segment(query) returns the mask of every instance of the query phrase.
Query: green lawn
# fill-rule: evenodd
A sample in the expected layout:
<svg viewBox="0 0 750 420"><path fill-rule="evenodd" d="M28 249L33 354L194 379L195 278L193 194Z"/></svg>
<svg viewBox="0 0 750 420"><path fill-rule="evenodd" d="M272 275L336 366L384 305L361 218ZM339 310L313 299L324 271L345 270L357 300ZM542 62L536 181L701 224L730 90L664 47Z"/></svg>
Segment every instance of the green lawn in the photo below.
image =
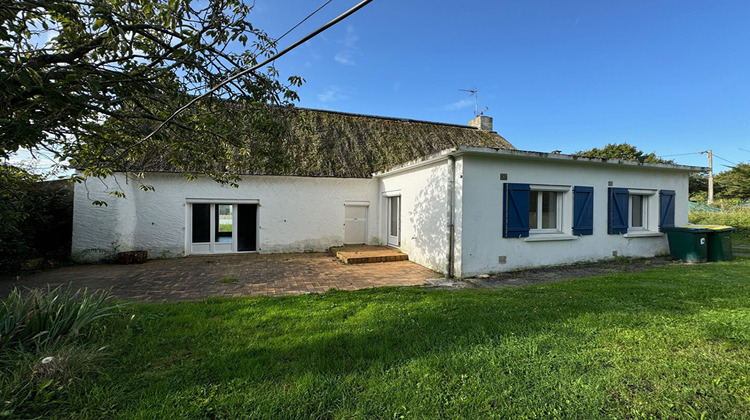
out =
<svg viewBox="0 0 750 420"><path fill-rule="evenodd" d="M546 418L750 418L750 258L728 263L668 267L631 274L612 275L494 291L433 291L420 288L364 290L278 298L218 299L197 303L132 305L119 317L107 321L107 332L94 338L110 344L100 374L68 384L55 384L28 406L26 414L84 418L120 417L131 418Z"/></svg>
<svg viewBox="0 0 750 420"><path fill-rule="evenodd" d="M732 244L735 246L739 245L742 246L750 246L750 229L746 228L740 231L732 233Z"/></svg>

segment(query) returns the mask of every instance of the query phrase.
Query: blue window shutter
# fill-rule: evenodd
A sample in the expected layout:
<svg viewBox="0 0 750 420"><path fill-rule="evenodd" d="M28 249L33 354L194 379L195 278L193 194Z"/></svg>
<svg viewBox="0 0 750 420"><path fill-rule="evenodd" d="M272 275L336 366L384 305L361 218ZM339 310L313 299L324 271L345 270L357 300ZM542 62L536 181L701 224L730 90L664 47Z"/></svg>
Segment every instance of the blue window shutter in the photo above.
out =
<svg viewBox="0 0 750 420"><path fill-rule="evenodd" d="M503 188L504 214L503 233L503 237L508 238L529 237L529 217L530 195L530 188L529 184L504 183Z"/></svg>
<svg viewBox="0 0 750 420"><path fill-rule="evenodd" d="M665 227L675 227L675 190L660 190L660 206L659 204L660 213L659 226L660 230Z"/></svg>
<svg viewBox="0 0 750 420"><path fill-rule="evenodd" d="M593 235L593 198L594 188L585 186L575 186L573 189L574 194L573 211L574 216L573 221L573 235Z"/></svg>
<svg viewBox="0 0 750 420"><path fill-rule="evenodd" d="M627 233L628 225L628 214L629 200L628 189L624 188L619 188L609 187L608 212L608 234L622 234Z"/></svg>

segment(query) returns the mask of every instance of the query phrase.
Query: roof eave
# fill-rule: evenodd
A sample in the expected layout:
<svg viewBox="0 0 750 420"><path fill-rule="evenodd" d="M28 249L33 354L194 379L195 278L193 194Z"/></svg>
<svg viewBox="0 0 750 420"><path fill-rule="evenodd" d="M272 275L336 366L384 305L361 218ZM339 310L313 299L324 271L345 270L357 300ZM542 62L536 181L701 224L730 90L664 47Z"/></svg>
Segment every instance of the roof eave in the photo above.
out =
<svg viewBox="0 0 750 420"><path fill-rule="evenodd" d="M570 155L528 151L468 146L458 146L457 148L445 149L437 153L399 165L387 170L373 173L373 177L380 177L394 174L426 165L445 159L449 156L472 155L494 156L515 159L545 161L552 161L564 163L579 163L590 165L623 166L634 168L640 167L651 169L690 172L707 172L711 169L706 167L657 163L645 163L627 160L592 158Z"/></svg>
<svg viewBox="0 0 750 420"><path fill-rule="evenodd" d="M692 172L705 172L710 171L708 167L658 163L644 163L635 161L615 159L591 158L571 155L519 150L498 149L466 146L459 146L456 151L456 155L465 154L499 156L529 160L548 160L561 162L591 164L596 165L612 165L632 167L641 167L645 168Z"/></svg>

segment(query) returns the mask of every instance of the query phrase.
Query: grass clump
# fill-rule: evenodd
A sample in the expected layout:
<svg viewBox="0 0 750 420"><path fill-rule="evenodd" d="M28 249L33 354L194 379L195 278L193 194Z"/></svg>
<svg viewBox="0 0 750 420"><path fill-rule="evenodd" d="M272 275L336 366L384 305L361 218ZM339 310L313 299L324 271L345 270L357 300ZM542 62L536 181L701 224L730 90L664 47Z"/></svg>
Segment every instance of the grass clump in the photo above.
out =
<svg viewBox="0 0 750 420"><path fill-rule="evenodd" d="M38 350L62 340L76 338L81 334L82 330L96 320L108 315L114 307L110 302L109 292L89 294L85 289L73 291L70 287L65 288L61 286L54 289L32 289L22 293L17 287L0 306L0 352L9 349L29 350L34 348Z"/></svg>
<svg viewBox="0 0 750 420"><path fill-rule="evenodd" d="M41 352L7 352L1 356L3 360L0 364L0 418L23 418L46 417L53 411L67 410L71 405L69 401L78 401L86 395L87 391L85 380L93 378L102 373L106 358L105 346L98 347L91 344L65 342L49 345Z"/></svg>
<svg viewBox="0 0 750 420"><path fill-rule="evenodd" d="M85 290L58 287L54 289L13 290L7 298L0 303L0 418L20 418L45 416L53 409L60 408L63 395L73 395L75 399L85 394L79 386L79 381L99 371L103 351L106 347L87 340L93 331L96 321L112 314L115 307L108 292L89 293Z"/></svg>
<svg viewBox="0 0 750 420"><path fill-rule="evenodd" d="M226 284L231 283L235 283L239 281L239 279L235 278L222 278L221 281L221 283Z"/></svg>

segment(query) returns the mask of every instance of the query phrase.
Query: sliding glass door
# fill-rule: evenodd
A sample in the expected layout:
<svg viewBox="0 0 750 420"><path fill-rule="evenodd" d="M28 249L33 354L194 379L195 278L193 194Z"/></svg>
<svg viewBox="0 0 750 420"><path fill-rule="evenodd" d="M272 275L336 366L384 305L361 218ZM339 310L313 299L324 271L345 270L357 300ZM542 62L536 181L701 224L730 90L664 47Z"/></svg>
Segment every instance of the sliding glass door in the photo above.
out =
<svg viewBox="0 0 750 420"><path fill-rule="evenodd" d="M257 208L258 204L210 203L199 202L201 203L190 203L189 240L189 253L197 254L248 252L257 251Z"/></svg>

